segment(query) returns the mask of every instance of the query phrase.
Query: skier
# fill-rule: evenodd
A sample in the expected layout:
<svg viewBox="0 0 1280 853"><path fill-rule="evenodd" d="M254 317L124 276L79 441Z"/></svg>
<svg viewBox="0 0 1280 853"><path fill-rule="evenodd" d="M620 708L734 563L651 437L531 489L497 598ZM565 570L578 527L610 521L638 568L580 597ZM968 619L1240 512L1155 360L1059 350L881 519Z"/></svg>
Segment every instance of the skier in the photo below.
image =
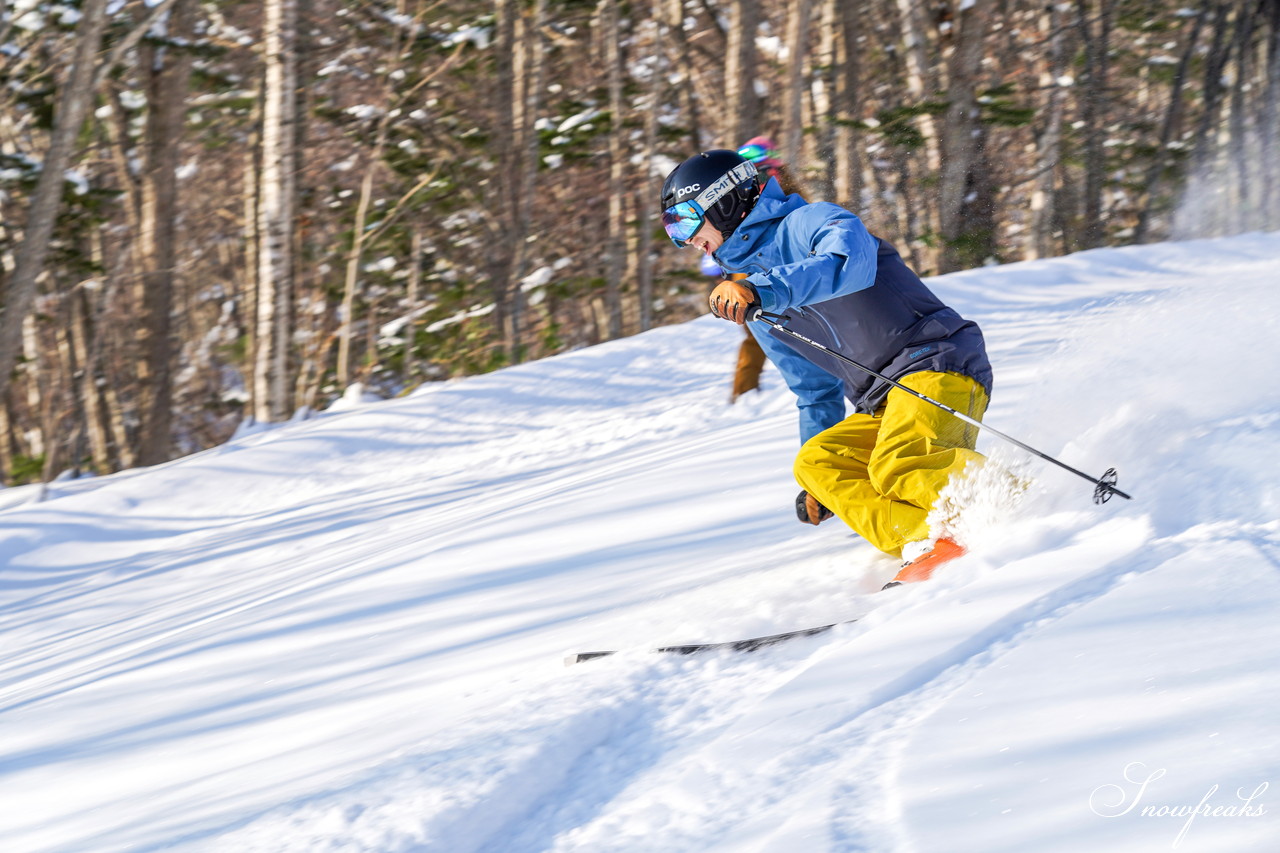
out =
<svg viewBox="0 0 1280 853"><path fill-rule="evenodd" d="M785 193L795 192L796 188L770 139L763 136L757 136L750 139L737 149L739 155L753 163L757 169L757 181L762 184L775 177ZM731 389L730 402L735 402L741 395L758 389L760 378L766 359L763 349L749 330L744 328L745 336L740 345ZM745 273L724 275L711 255L703 255L701 259L702 268L705 274L712 275L719 280L727 277L731 279L745 278Z"/></svg>
<svg viewBox="0 0 1280 853"><path fill-rule="evenodd" d="M779 153L771 139L764 136L757 136L750 139L737 149L737 153L753 163L757 169L757 180L763 186L771 177L776 179L785 195L802 191L779 156Z"/></svg>
<svg viewBox="0 0 1280 853"><path fill-rule="evenodd" d="M662 191L663 225L676 246L697 248L728 272L748 273L744 279L719 281L708 298L713 315L748 326L797 398L802 446L793 467L802 490L795 503L799 520L817 525L834 514L881 551L904 560L901 572L886 586L926 579L940 565L963 554L965 549L946 533L931 538L927 516L947 481L983 457L974 450L977 430L949 414L758 322L748 322L757 309L783 316L782 324L980 422L988 402L993 377L980 328L940 302L890 245L869 233L857 215L831 203L808 203L798 194L784 194L774 178L760 188L754 165L734 150L711 150L689 158L667 176ZM853 414L845 418L845 398L853 404Z"/></svg>

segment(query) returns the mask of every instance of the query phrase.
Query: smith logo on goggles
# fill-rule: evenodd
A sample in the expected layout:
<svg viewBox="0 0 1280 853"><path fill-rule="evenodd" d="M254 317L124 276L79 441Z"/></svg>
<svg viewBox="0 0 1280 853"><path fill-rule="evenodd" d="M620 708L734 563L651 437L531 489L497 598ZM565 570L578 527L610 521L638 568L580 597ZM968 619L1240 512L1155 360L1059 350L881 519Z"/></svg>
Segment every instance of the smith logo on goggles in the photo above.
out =
<svg viewBox="0 0 1280 853"><path fill-rule="evenodd" d="M705 220L705 211L736 186L749 178L755 178L757 171L753 163L745 162L738 165L702 190L692 201L682 201L666 209L662 215L662 222L667 234L678 247L684 248Z"/></svg>

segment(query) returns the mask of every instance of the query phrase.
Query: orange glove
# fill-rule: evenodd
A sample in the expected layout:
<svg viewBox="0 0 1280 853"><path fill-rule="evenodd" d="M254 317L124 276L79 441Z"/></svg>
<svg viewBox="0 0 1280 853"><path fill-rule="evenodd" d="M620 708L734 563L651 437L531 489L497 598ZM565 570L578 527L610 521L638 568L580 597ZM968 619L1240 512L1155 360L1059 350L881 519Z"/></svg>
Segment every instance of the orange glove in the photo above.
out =
<svg viewBox="0 0 1280 853"><path fill-rule="evenodd" d="M743 325L750 319L751 315L761 304L754 288L747 281L735 281L723 280L712 291L709 299L711 311L715 316Z"/></svg>
<svg viewBox="0 0 1280 853"><path fill-rule="evenodd" d="M805 491L801 491L796 498L796 511L798 519L803 523L817 525L833 516L833 513Z"/></svg>

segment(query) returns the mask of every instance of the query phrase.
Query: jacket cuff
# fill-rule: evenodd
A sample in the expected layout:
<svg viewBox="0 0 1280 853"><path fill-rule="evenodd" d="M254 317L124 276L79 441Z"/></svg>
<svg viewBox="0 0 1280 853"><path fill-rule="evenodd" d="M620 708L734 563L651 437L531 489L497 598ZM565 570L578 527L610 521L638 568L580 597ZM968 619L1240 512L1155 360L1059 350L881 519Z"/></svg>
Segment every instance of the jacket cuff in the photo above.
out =
<svg viewBox="0 0 1280 853"><path fill-rule="evenodd" d="M742 282L747 285L754 291L762 309L769 313L781 313L787 306L782 304L774 289L767 281L752 275Z"/></svg>

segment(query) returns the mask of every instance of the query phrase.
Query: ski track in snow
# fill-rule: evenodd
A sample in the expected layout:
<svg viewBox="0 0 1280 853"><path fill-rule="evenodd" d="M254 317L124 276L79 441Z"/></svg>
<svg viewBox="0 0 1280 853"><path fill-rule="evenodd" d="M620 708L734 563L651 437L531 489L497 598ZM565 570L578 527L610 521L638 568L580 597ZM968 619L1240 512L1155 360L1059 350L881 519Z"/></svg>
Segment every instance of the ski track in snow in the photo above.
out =
<svg viewBox="0 0 1280 853"><path fill-rule="evenodd" d="M52 486L56 500L0 513L0 617L10 654L0 678L0 722L17 735L0 748L0 849L15 850L417 851L421 853L529 853L553 851L993 853L1170 849L1177 825L1090 812L1090 791L1114 781L1132 760L1169 767L1159 803L1194 803L1211 783L1225 792L1280 777L1280 746L1265 710L1279 700L1280 472L1273 460L1280 415L1274 356L1253 353L1280 330L1280 236L1255 236L1089 253L935 279L942 296L983 324L998 374L989 423L1094 474L1114 463L1134 501L1090 507L1088 484L982 438L995 466L954 491L972 553L927 585L875 593L895 567L834 524L801 530L789 516L795 413L772 372L761 395L723 405L738 330L708 319L270 431L153 470ZM656 644L739 638L854 617L857 623L753 654L679 658L646 654ZM1262 853L1280 833L1275 818L1200 819L1179 850ZM1109 655L1117 625L1130 624L1115 672L1081 665L1072 654ZM560 669L560 655L590 648L622 648L616 657ZM997 467L1033 481L1016 501ZM1213 577L1213 554L1233 554L1236 572ZM1207 691L1177 668L1180 659L1212 678ZM1057 692L1062 711L1036 703L1034 691ZM1053 683L1052 670L1075 673L1070 687ZM1248 594L1233 595L1231 577L1247 578ZM1254 669L1231 668L1242 648Z"/></svg>
<svg viewBox="0 0 1280 853"><path fill-rule="evenodd" d="M1161 557L1147 557L1141 565L1121 558L1015 608L993 622L975 627L968 637L951 636L939 654L894 677L860 702L839 705L817 723L803 726L804 737L772 751L777 757L757 773L766 777L716 778L717 797L692 819L677 822L697 829L689 838L664 837L650 849L701 850L707 834L732 833L737 819L724 820L717 812L736 817L749 813L760 791L799 791L768 804L775 810L810 817L814 810L786 805L789 799L820 799L819 816L833 825L831 851L894 849L904 841L883 818L897 814L892 801L893 787L883 783L891 777L911 728L986 667L998 661L1002 652L1034 631L1043 630L1066 613L1103 595L1122 578L1158 565ZM802 850L821 829L799 820L770 835L757 826L732 836L724 850ZM624 817L562 849L580 850L626 850L654 839L649 833L627 833ZM831 654L857 654L857 640L846 636L831 642L793 675L802 679L810 666L822 665ZM1074 561L1093 552L1116 556L1111 543L1094 541L1039 556ZM742 834L767 836L767 845L757 848ZM752 730L768 728L766 721L755 720L742 727ZM1140 540L1141 530L1127 533L1135 546ZM831 780L846 780L830 793ZM930 597L955 593L954 588ZM707 773L703 764L693 772ZM714 744L707 751L716 751L722 745ZM843 633L857 634L854 626Z"/></svg>

